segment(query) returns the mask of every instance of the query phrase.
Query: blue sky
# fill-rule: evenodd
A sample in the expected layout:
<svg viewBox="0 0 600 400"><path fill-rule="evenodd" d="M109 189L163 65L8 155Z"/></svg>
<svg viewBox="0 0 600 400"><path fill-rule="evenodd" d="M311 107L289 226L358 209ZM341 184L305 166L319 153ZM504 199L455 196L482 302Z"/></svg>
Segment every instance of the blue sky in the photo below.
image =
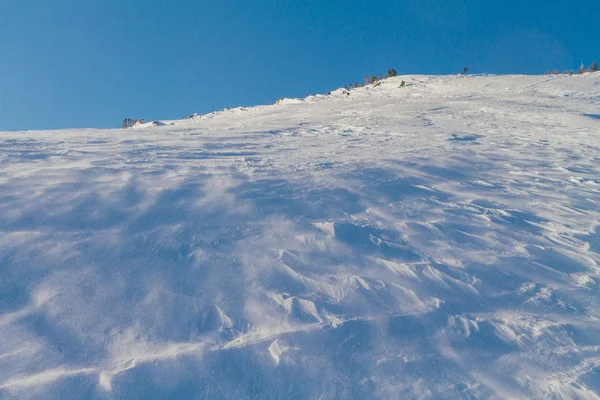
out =
<svg viewBox="0 0 600 400"><path fill-rule="evenodd" d="M401 74L448 74L460 72L465 65L474 73L543 73L549 69L577 69L580 63L600 59L600 4L596 1L479 0L361 1L348 0L278 1L64 0L0 0L0 130L49 129L83 127L119 127L123 118L172 119L234 106L271 103L278 98L326 92L369 74L378 74L393 66Z"/></svg>

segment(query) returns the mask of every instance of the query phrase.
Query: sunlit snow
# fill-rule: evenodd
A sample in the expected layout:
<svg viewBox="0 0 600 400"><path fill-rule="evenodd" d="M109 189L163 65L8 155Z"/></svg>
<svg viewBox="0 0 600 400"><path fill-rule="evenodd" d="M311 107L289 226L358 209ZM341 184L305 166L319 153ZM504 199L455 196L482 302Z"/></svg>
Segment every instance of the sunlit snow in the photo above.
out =
<svg viewBox="0 0 600 400"><path fill-rule="evenodd" d="M600 73L577 76L406 76L384 80L381 85L281 101L275 105L233 109L136 129L0 132L0 398L47 399L412 399L524 398L599 399L600 391Z"/></svg>

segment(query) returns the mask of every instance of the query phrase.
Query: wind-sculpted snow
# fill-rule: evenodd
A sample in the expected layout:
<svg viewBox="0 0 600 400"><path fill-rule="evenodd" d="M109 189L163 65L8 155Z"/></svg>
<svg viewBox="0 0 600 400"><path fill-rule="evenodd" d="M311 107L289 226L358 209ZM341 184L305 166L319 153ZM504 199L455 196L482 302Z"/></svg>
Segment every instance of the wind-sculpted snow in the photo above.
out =
<svg viewBox="0 0 600 400"><path fill-rule="evenodd" d="M405 77L389 79L376 88L364 88L261 107L234 109L138 130L88 130L1 133L0 143L0 398L31 399L247 399L411 399L525 398L600 399L600 129L600 74L568 77ZM401 78L409 85L398 89Z"/></svg>

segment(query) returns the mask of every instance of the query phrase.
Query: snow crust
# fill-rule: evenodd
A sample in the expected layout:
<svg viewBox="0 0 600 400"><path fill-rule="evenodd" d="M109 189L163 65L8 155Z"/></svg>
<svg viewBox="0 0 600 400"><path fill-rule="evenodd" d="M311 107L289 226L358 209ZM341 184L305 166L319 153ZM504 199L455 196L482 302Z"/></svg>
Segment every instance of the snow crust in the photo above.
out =
<svg viewBox="0 0 600 400"><path fill-rule="evenodd" d="M189 398L232 399L412 399L527 398L600 399L600 73L581 76L490 76L456 77L406 76L388 79L378 86L281 101L276 105L234 109L134 129L0 133L0 398L46 399Z"/></svg>

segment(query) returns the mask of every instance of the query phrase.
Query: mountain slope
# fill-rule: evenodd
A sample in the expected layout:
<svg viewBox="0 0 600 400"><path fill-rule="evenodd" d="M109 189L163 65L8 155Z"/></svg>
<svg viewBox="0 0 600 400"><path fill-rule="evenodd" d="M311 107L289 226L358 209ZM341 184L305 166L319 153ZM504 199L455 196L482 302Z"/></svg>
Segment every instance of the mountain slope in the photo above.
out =
<svg viewBox="0 0 600 400"><path fill-rule="evenodd" d="M600 73L581 76L503 76L447 77L413 76L386 79L380 86L283 101L277 105L235 109L139 129L1 133L0 146L0 398L229 398L531 398L600 399L600 110ZM408 87L397 88L402 78Z"/></svg>

